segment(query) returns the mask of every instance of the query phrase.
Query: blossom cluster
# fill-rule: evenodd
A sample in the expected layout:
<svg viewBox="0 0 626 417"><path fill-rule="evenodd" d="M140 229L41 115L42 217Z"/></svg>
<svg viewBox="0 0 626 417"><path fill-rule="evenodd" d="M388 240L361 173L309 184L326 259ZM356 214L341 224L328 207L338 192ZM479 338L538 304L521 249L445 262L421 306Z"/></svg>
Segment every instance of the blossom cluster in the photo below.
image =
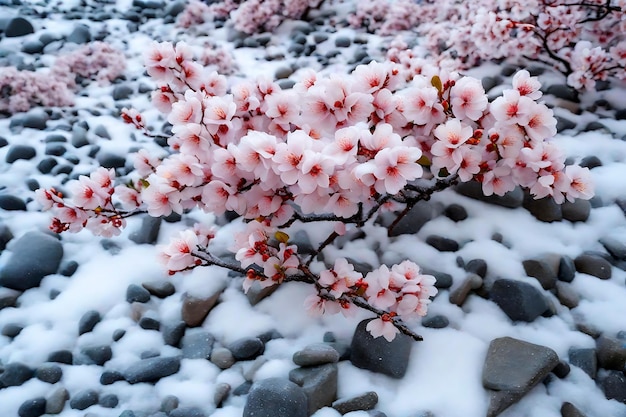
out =
<svg viewBox="0 0 626 417"><path fill-rule="evenodd" d="M14 67L8 67L0 68L0 112L16 113L28 111L32 106L43 106L47 107L56 106L71 106L74 102L74 93L69 89L64 77L60 78L55 74L23 70L19 70Z"/></svg>
<svg viewBox="0 0 626 417"><path fill-rule="evenodd" d="M234 211L246 221L246 232L235 240L236 267L212 256L206 231L186 232L164 250L164 259L170 273L207 265L222 265L245 275L244 288L256 283L265 286L296 280L313 283L317 293L306 302L313 311L349 311L354 305L374 312L379 319L368 330L391 339L396 330L410 333L401 323L403 318L425 314L429 297L435 294L432 277L422 275L413 263L381 267L362 277L342 260L326 270L313 262L317 255L350 225L361 227L382 212L412 204L455 181L480 181L485 194L503 194L518 186L527 187L536 198L551 196L558 202L593 196L588 169L564 164L564 156L549 139L556 133L553 112L538 100L541 96L539 81L522 70L513 79L513 86L489 104L480 81L425 64L413 75L393 62L361 64L351 74L323 76L307 70L291 90L283 90L270 79L244 80L229 87L227 78L192 61L188 44L155 43L146 55L146 70L158 84L152 103L166 115L173 135L167 140L173 153L162 159L141 150L137 155L134 177L117 187L96 188L103 171L94 178L82 177L70 187L75 197L65 200L49 190L37 193L44 206L55 211L54 229L74 231L86 227L97 233L112 234L111 229L98 230L98 224L123 227L123 219L141 207L155 217L199 209L219 215ZM301 254L287 233L310 222L331 222L336 228L312 255ZM125 120L143 129L142 116L134 110L124 111ZM70 209L80 214L62 215ZM436 184L424 189L424 181Z"/></svg>
<svg viewBox="0 0 626 417"><path fill-rule="evenodd" d="M233 26L237 30L249 34L273 30L286 19L298 19L304 16L309 9L318 7L323 0L250 0L240 1L228 0L212 2L211 6L196 0L192 0L187 5L185 9L178 18L177 25L186 28L215 19L232 19Z"/></svg>
<svg viewBox="0 0 626 417"><path fill-rule="evenodd" d="M70 82L74 82L77 75L88 80L95 80L102 85L106 85L117 78L122 75L126 67L126 62L124 54L106 42L96 41L84 45L68 53L61 55L56 59L52 68L52 73L62 76L64 74L70 78Z"/></svg>
<svg viewBox="0 0 626 417"><path fill-rule="evenodd" d="M74 91L77 87L76 82L77 76L90 80L94 79L103 84L108 83L121 75L125 68L124 54L103 42L94 42L85 45L73 51L57 57L52 67L47 71L38 71L18 70L14 67L8 67L0 68L0 111L14 113L27 111L34 106L71 106L74 101Z"/></svg>
<svg viewBox="0 0 626 417"><path fill-rule="evenodd" d="M457 69L469 68L490 60L506 61L515 64L538 62L551 66L565 75L570 86L582 90L595 88L596 81L605 80L611 77L626 80L626 41L622 34L626 32L626 0L596 0L580 2L561 0L534 0L521 4L515 1L481 0L466 2L444 1L424 1L410 7L418 9L412 13L414 20L408 28L405 24L406 20L402 15L395 16L385 0L371 0L367 2L359 2L349 21L354 25L376 30L382 34L392 34L405 29L413 28L423 36L423 45L444 67L452 66ZM368 19L368 14L381 23L372 26L372 19Z"/></svg>
<svg viewBox="0 0 626 417"><path fill-rule="evenodd" d="M417 26L421 20L420 13L422 12L421 7L417 2L410 0L389 1L373 0L362 0L357 2L355 11L348 16L348 22L351 26L359 28L364 28L371 33L377 33L381 35L389 35L394 34L400 31L409 30Z"/></svg>

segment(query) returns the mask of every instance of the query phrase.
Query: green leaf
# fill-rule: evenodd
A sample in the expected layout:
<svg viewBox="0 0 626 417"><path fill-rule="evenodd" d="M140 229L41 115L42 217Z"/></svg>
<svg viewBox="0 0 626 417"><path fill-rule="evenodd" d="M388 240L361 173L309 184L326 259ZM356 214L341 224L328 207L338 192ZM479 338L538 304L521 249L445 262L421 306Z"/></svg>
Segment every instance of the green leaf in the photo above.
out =
<svg viewBox="0 0 626 417"><path fill-rule="evenodd" d="M282 243L287 243L289 239L289 235L286 233L281 231L277 231L274 236L276 239L277 240Z"/></svg>
<svg viewBox="0 0 626 417"><path fill-rule="evenodd" d="M431 78L431 85L437 89L439 93L442 93L443 91L443 85L441 80L439 76L436 75Z"/></svg>
<svg viewBox="0 0 626 417"><path fill-rule="evenodd" d="M417 160L417 162L418 164L425 167L429 167L431 164L431 162L427 156L423 155Z"/></svg>

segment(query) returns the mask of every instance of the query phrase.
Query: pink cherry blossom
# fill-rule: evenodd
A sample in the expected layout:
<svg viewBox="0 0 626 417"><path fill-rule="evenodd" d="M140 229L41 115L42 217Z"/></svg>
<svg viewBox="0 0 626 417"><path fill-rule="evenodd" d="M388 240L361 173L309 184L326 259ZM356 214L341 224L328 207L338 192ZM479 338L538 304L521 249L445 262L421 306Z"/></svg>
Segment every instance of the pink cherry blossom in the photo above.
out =
<svg viewBox="0 0 626 417"><path fill-rule="evenodd" d="M374 338L382 336L389 342L393 340L400 331L393 325L392 321L388 319L386 320L382 318L377 318L368 322L366 326L366 330L371 333Z"/></svg>
<svg viewBox="0 0 626 417"><path fill-rule="evenodd" d="M396 194L405 186L407 182L421 177L423 172L422 168L417 162L420 158L422 154L419 148L403 146L397 146L392 148L385 148L376 154L374 161L376 166L373 174L378 180L375 184L376 190L380 193Z"/></svg>
<svg viewBox="0 0 626 417"><path fill-rule="evenodd" d="M166 267L170 271L180 271L194 266L196 259L191 253L196 250L199 243L197 235L191 230L186 230L181 232L178 237L172 239L168 245L161 247L162 257Z"/></svg>
<svg viewBox="0 0 626 417"><path fill-rule="evenodd" d="M525 96L530 98L533 100L538 100L542 95L540 88L541 85L537 77L531 77L529 72L526 70L522 70L517 72L514 76L512 80L512 84L513 88L517 90L521 96Z"/></svg>
<svg viewBox="0 0 626 417"><path fill-rule="evenodd" d="M455 85L451 88L450 101L453 113L458 119L469 119L475 121L481 117L488 104L486 95L481 83L478 80L466 77L455 82Z"/></svg>
<svg viewBox="0 0 626 417"><path fill-rule="evenodd" d="M438 126L433 132L436 138L440 140L443 145L449 148L457 148L467 141L473 134L473 129L469 126L462 124L459 119L452 119L443 124Z"/></svg>

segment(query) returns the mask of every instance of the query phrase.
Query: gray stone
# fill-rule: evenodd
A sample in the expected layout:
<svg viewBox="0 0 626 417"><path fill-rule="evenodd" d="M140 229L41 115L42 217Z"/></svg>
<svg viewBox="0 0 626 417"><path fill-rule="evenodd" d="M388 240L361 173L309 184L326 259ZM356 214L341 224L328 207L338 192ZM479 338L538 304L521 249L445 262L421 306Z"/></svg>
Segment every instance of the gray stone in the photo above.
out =
<svg viewBox="0 0 626 417"><path fill-rule="evenodd" d="M34 33L34 28L32 24L26 19L22 17L15 17L10 20L7 25L4 31L4 35L7 37L19 37Z"/></svg>
<svg viewBox="0 0 626 417"><path fill-rule="evenodd" d="M4 224L0 224L0 252L1 252L5 249L7 244L14 238L13 234L8 226Z"/></svg>
<svg viewBox="0 0 626 417"><path fill-rule="evenodd" d="M335 39L335 46L338 47L349 47L351 44L351 39L347 37L343 36L340 36Z"/></svg>
<svg viewBox="0 0 626 417"><path fill-rule="evenodd" d="M481 278L485 278L487 274L488 269L488 265L484 259L471 259L464 267L465 271L479 275Z"/></svg>
<svg viewBox="0 0 626 417"><path fill-rule="evenodd" d="M599 241L614 259L619 260L626 260L626 242L615 237L611 236L606 236Z"/></svg>
<svg viewBox="0 0 626 417"><path fill-rule="evenodd" d="M586 373L593 379L595 379L597 374L598 363L596 354L596 350L592 348L570 348L568 353L569 359L570 364L577 367L582 369Z"/></svg>
<svg viewBox="0 0 626 417"><path fill-rule="evenodd" d="M119 84L114 87L112 95L114 100L121 100L128 99L134 92L133 88L130 86L126 84Z"/></svg>
<svg viewBox="0 0 626 417"><path fill-rule="evenodd" d="M18 362L14 362L7 364L4 368L4 372L0 374L0 388L3 388L22 385L25 382L31 379L34 375L34 371L29 367L22 363Z"/></svg>
<svg viewBox="0 0 626 417"><path fill-rule="evenodd" d="M2 287L0 287L0 310L10 307L16 307L18 298L21 293L17 291Z"/></svg>
<svg viewBox="0 0 626 417"><path fill-rule="evenodd" d="M564 282L558 281L556 284L556 294L558 299L561 304L571 309L576 308L580 301L580 297L570 284Z"/></svg>
<svg viewBox="0 0 626 417"><path fill-rule="evenodd" d="M489 346L483 369L482 381L485 388L490 390L490 403L487 415L491 417L495 416L523 397L530 390L547 376L559 363L559 358L555 351L547 347L508 337L493 339Z"/></svg>
<svg viewBox="0 0 626 417"><path fill-rule="evenodd" d="M174 374L180 370L180 357L156 357L154 358L144 359L134 363L130 366L122 373L127 381L132 384L143 382L154 382L164 377Z"/></svg>
<svg viewBox="0 0 626 417"><path fill-rule="evenodd" d="M545 222L553 222L562 220L563 216L562 215L561 206L556 203L551 197L545 197L540 199L536 199L529 194L528 193L524 199L523 206L526 209L538 220Z"/></svg>
<svg viewBox="0 0 626 417"><path fill-rule="evenodd" d="M574 262L576 269L576 271L597 277L601 279L610 279L612 275L611 264L605 259L596 255L586 254L582 254L575 258Z"/></svg>
<svg viewBox="0 0 626 417"><path fill-rule="evenodd" d="M559 362L552 371L553 374L560 379L563 379L568 376L571 371L571 367L570 366L566 361L560 360Z"/></svg>
<svg viewBox="0 0 626 417"><path fill-rule="evenodd" d="M161 404L160 411L164 412L164 413L168 414L179 406L179 398L173 395L167 395L162 399Z"/></svg>
<svg viewBox="0 0 626 417"><path fill-rule="evenodd" d="M575 265L574 260L569 257L565 255L561 257L559 264L558 277L559 281L568 282L572 282L575 277L576 269Z"/></svg>
<svg viewBox="0 0 626 417"><path fill-rule="evenodd" d="M249 392L253 384L252 381L245 381L240 385L233 390L232 393L233 396L238 396L247 395Z"/></svg>
<svg viewBox="0 0 626 417"><path fill-rule="evenodd" d="M87 346L82 348L81 351L83 354L93 361L93 363L99 366L103 365L112 358L112 350L110 346L106 345L95 345L93 346Z"/></svg>
<svg viewBox="0 0 626 417"><path fill-rule="evenodd" d="M354 411L364 411L371 410L375 407L378 402L378 396L376 392L370 391L355 397L338 399L338 400L332 403L332 407L342 415Z"/></svg>
<svg viewBox="0 0 626 417"><path fill-rule="evenodd" d="M299 368L293 369L289 374L289 379L302 387L307 397L308 411L309 416L324 407L331 406L337 397L337 385L338 369L336 364L332 363L313 367Z"/></svg>
<svg viewBox="0 0 626 417"><path fill-rule="evenodd" d="M246 296L250 304L250 305L254 306L264 299L268 297L275 291L278 289L279 285L274 285L267 287L261 287L259 283L255 281L249 289L246 294Z"/></svg>
<svg viewBox="0 0 626 417"><path fill-rule="evenodd" d="M44 152L46 155L61 156L67 151L65 145L57 143L54 143L46 145L45 152Z"/></svg>
<svg viewBox="0 0 626 417"><path fill-rule="evenodd" d="M167 417L206 417L206 415L200 408L196 407L180 407L171 411Z"/></svg>
<svg viewBox="0 0 626 417"><path fill-rule="evenodd" d="M37 109L26 114L22 120L22 126L25 128L29 128L38 130L42 130L46 129L49 118L48 114L46 112Z"/></svg>
<svg viewBox="0 0 626 417"><path fill-rule="evenodd" d="M119 341L126 333L127 332L123 329L117 329L113 332L112 336L112 340L115 341Z"/></svg>
<svg viewBox="0 0 626 417"><path fill-rule="evenodd" d="M598 378L598 384L603 391L607 399L614 399L619 402L626 404L626 375L621 371L616 371L612 370L604 373Z"/></svg>
<svg viewBox="0 0 626 417"><path fill-rule="evenodd" d="M63 255L63 247L59 240L48 234L35 231L28 232L13 243L11 256L0 270L0 285L17 290L22 291L39 286L40 282L45 276L57 272Z"/></svg>
<svg viewBox="0 0 626 417"><path fill-rule="evenodd" d="M126 300L128 303L132 303L136 302L141 303L147 303L150 299L150 294L148 290L141 286L135 284L131 284L127 287L126 296Z"/></svg>
<svg viewBox="0 0 626 417"><path fill-rule="evenodd" d="M586 415L570 402L564 402L561 407L560 411L562 417L586 417Z"/></svg>
<svg viewBox="0 0 626 417"><path fill-rule="evenodd" d="M182 320L190 327L195 327L200 326L207 316L212 308L216 305L218 299L221 294L222 290L218 290L215 294L205 298L200 298L194 297L185 292L182 297Z"/></svg>
<svg viewBox="0 0 626 417"><path fill-rule="evenodd" d="M160 321L157 319L153 317L147 315L142 317L141 318L138 323L141 328L147 330L154 330L158 331L160 328Z"/></svg>
<svg viewBox="0 0 626 417"><path fill-rule="evenodd" d="M591 210L591 204L589 200L577 199L573 202L565 201L561 206L561 210L563 219L573 222L585 222L589 218Z"/></svg>
<svg viewBox="0 0 626 417"><path fill-rule="evenodd" d="M105 408L115 408L119 404L119 400L117 395L113 394L105 394L107 395L100 396L98 403L101 406Z"/></svg>
<svg viewBox="0 0 626 417"><path fill-rule="evenodd" d="M463 220L467 219L468 215L465 208L459 204L452 204L447 206L444 211L444 215L449 218L455 222L463 221Z"/></svg>
<svg viewBox="0 0 626 417"><path fill-rule="evenodd" d="M103 385L110 385L118 381L122 381L125 379L123 374L117 371L104 371L101 375L100 379L100 383Z"/></svg>
<svg viewBox="0 0 626 417"><path fill-rule="evenodd" d="M70 408L80 410L84 410L93 405L97 404L99 399L99 394L96 390L90 389L85 389L73 395L70 400Z"/></svg>
<svg viewBox="0 0 626 417"><path fill-rule="evenodd" d="M401 378L405 375L410 357L413 341L410 337L400 333L390 343L383 337L374 338L366 329L367 323L371 320L363 320L358 325L352 338L350 360L353 365L360 368L369 370L373 372L380 373L396 378Z"/></svg>
<svg viewBox="0 0 626 417"><path fill-rule="evenodd" d="M52 391L46 398L46 408L45 410L46 414L53 414L51 415L59 414L62 412L69 397L69 392L63 387L59 387Z"/></svg>
<svg viewBox="0 0 626 417"><path fill-rule="evenodd" d="M478 275L473 273L469 273L466 277L462 283L455 289L451 291L449 295L449 299L450 303L454 304L460 307L464 304L467 298L472 291L480 288L483 284L483 279Z"/></svg>
<svg viewBox="0 0 626 417"><path fill-rule="evenodd" d="M289 77L289 76L293 74L294 70L290 67L282 66L284 67L279 67L275 72L275 79L285 79Z"/></svg>
<svg viewBox="0 0 626 417"><path fill-rule="evenodd" d="M555 351L547 347L508 337L493 339L488 350L483 369L482 381L485 388L500 391L527 391L543 379L560 361Z"/></svg>
<svg viewBox="0 0 626 417"><path fill-rule="evenodd" d="M79 335L81 335L92 331L95 327L101 320L101 316L99 312L94 310L90 310L83 315L79 321L78 330Z"/></svg>
<svg viewBox="0 0 626 417"><path fill-rule="evenodd" d="M227 369L231 367L235 362L232 352L228 349L223 347L219 347L212 350L210 358L210 361L221 369Z"/></svg>
<svg viewBox="0 0 626 417"><path fill-rule="evenodd" d="M53 363L45 363L39 366L35 372L35 377L40 380L47 383L54 384L61 380L63 373L61 367Z"/></svg>
<svg viewBox="0 0 626 417"><path fill-rule="evenodd" d="M21 404L18 410L18 417L39 417L46 413L46 399L43 397L38 397L26 401Z"/></svg>
<svg viewBox="0 0 626 417"><path fill-rule="evenodd" d="M574 122L566 118L559 116L554 116L557 121L556 130L560 133L564 131L576 128L577 124Z"/></svg>
<svg viewBox="0 0 626 417"><path fill-rule="evenodd" d="M328 363L335 363L339 361L339 352L331 346L325 343L314 343L306 346L301 350L294 353L293 357L293 361L296 365L304 367L321 365Z"/></svg>
<svg viewBox="0 0 626 417"><path fill-rule="evenodd" d="M494 194L490 196L485 196L482 191L482 187L481 183L474 181L462 183L455 187L455 190L462 195L496 205L509 208L516 208L522 206L524 199L524 193L520 187L516 187L513 191L508 192L503 196L498 196Z"/></svg>
<svg viewBox="0 0 626 417"><path fill-rule="evenodd" d="M177 322L166 323L162 326L161 331L163 338L164 342L168 345L176 347L178 346L185 332L186 327L186 323L183 321L175 321Z"/></svg>
<svg viewBox="0 0 626 417"><path fill-rule="evenodd" d="M23 328L24 327L20 325L15 323L7 323L2 329L2 330L1 334L8 337L12 339L16 337L22 332Z"/></svg>
<svg viewBox="0 0 626 417"><path fill-rule="evenodd" d="M428 328L432 328L439 329L447 327L449 324L448 318L442 315L435 315L431 317L426 317L422 319L422 326Z"/></svg>
<svg viewBox="0 0 626 417"><path fill-rule="evenodd" d="M270 378L256 382L250 389L246 403L243 412L243 417L308 417L307 409L307 397L304 391L301 387L285 378Z"/></svg>
<svg viewBox="0 0 626 417"><path fill-rule="evenodd" d="M67 350L60 350L58 351L54 351L49 354L47 360L48 362L52 362L66 364L70 364L70 366L73 362L73 355L71 351Z"/></svg>
<svg viewBox="0 0 626 417"><path fill-rule="evenodd" d="M451 287L453 283L452 275L442 272L430 269L425 267L426 268L422 268L423 273L425 274L434 276L436 280L435 287L439 289L446 289Z"/></svg>
<svg viewBox="0 0 626 417"><path fill-rule="evenodd" d="M426 239L426 243L432 246L436 249L441 252L456 252L459 248L459 244L455 240L447 238L437 235L429 235Z"/></svg>
<svg viewBox="0 0 626 417"><path fill-rule="evenodd" d="M13 195L5 194L0 196L0 209L11 211L26 211L26 203L20 198Z"/></svg>
<svg viewBox="0 0 626 417"><path fill-rule="evenodd" d="M108 152L99 152L96 159L101 166L107 168L122 168L126 165L126 160L124 156L123 156Z"/></svg>
<svg viewBox="0 0 626 417"><path fill-rule="evenodd" d="M428 202L420 201L412 207L409 211L393 228L389 230L389 236L399 236L405 234L416 234L426 223L434 218L439 214L438 211L434 205ZM383 224L385 226L390 226L391 220L387 223Z"/></svg>
<svg viewBox="0 0 626 417"><path fill-rule="evenodd" d="M235 360L251 360L262 354L264 350L264 343L258 338L253 338L245 337L237 340L231 343L228 348L232 353Z"/></svg>
<svg viewBox="0 0 626 417"><path fill-rule="evenodd" d="M107 129L104 125L97 125L94 130L94 134L99 137L105 139L111 139L111 137Z"/></svg>
<svg viewBox="0 0 626 417"><path fill-rule="evenodd" d="M37 154L35 148L28 145L12 145L7 152L5 159L6 163L12 163L18 160L29 160L34 158Z"/></svg>
<svg viewBox="0 0 626 417"><path fill-rule="evenodd" d="M626 361L626 341L611 337L601 336L596 341L596 353L599 366L604 369L623 371L625 369Z"/></svg>
<svg viewBox="0 0 626 417"><path fill-rule="evenodd" d="M578 103L580 102L578 92L573 88L567 85L563 84L555 84L550 86L546 89L546 93L554 96L561 99L573 102Z"/></svg>
<svg viewBox="0 0 626 417"><path fill-rule="evenodd" d="M66 41L70 43L83 44L90 42L92 39L89 26L82 24L77 25L66 39Z"/></svg>
<svg viewBox="0 0 626 417"><path fill-rule="evenodd" d="M209 359L211 356L214 341L215 341L214 337L205 330L201 328L190 329L186 332L181 341L181 347L183 358L190 359Z"/></svg>
<svg viewBox="0 0 626 417"><path fill-rule="evenodd" d="M226 399L230 393L231 387L228 383L218 383L215 387L213 399L215 406L219 408Z"/></svg>
<svg viewBox="0 0 626 417"><path fill-rule="evenodd" d="M584 157L581 161L579 165L582 167L585 167L591 170L592 169L599 167L603 165L601 160L596 156L595 155L591 155L591 156Z"/></svg>
<svg viewBox="0 0 626 417"><path fill-rule="evenodd" d="M174 294L176 290L173 284L170 281L161 280L157 281L142 282L144 283L140 284L152 295L159 298L165 298Z"/></svg>
<svg viewBox="0 0 626 417"><path fill-rule="evenodd" d="M536 278L544 289L552 289L555 287L558 277L558 270L560 259L559 257L550 256L546 256L542 258L524 260L522 263L527 276Z"/></svg>
<svg viewBox="0 0 626 417"><path fill-rule="evenodd" d="M142 220L142 223L139 229L130 234L129 239L138 244L153 244L157 241L159 233L162 220L160 217L144 216Z"/></svg>
<svg viewBox="0 0 626 417"><path fill-rule="evenodd" d="M498 279L494 283L490 292L490 297L505 313L511 320L531 322L548 310L549 306L543 294L537 288L530 284L521 281L506 279Z"/></svg>
<svg viewBox="0 0 626 417"><path fill-rule="evenodd" d="M498 76L486 76L481 79L481 81L483 88L485 92L488 92L493 88L501 84L502 82L502 78Z"/></svg>
<svg viewBox="0 0 626 417"><path fill-rule="evenodd" d="M53 168L59 164L57 163L56 159L49 157L51 158L43 158L37 165L37 169L43 174L47 174L51 172Z"/></svg>

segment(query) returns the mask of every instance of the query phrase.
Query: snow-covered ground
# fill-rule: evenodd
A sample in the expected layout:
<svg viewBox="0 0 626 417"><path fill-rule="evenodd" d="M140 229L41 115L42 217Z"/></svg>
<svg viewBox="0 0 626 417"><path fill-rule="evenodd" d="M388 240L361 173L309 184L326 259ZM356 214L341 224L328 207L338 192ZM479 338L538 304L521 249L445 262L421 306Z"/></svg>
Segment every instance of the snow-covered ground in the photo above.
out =
<svg viewBox="0 0 626 417"><path fill-rule="evenodd" d="M339 344L349 345L358 322L371 316L361 311L356 317L330 316L319 319L308 316L301 304L313 289L298 283L287 284L253 307L241 289L241 278L233 278L216 266L170 277L158 262L155 244L137 244L128 237L142 227L140 218L132 218L121 236L105 241L86 232L62 235L62 267L73 260L79 266L74 274L48 274L37 287L18 293L0 286L0 301L19 294L16 304L0 309L0 372L10 364L19 362L38 374L17 386L0 387L0 416L17 416L21 404L39 397L48 398L64 387L71 399L88 388L98 393L101 402L81 411L68 401L58 416L108 416L154 415L166 396L177 396L181 408L196 407L209 417L240 417L247 397L232 392L247 380L254 382L273 377L286 377L294 367L293 354L333 333ZM416 417L429 410L436 417L485 416L490 398L482 383L483 366L491 340L507 336L554 349L562 362L569 362L571 348L596 348L596 341L588 332L615 339L626 327L626 296L624 262L614 261L610 280L579 272L568 286L580 299L575 308L563 306L553 291L544 291L538 281L528 277L521 262L553 253L573 259L587 251L608 253L599 240L610 236L626 245L626 216L615 200L626 198L626 120L615 120L613 110L595 112L584 110L597 99L606 99L614 109L626 109L623 85L584 97L579 116L560 106L552 96L556 114L576 123L576 128L559 133L554 140L575 163L593 155L603 163L591 171L597 192L587 221L540 222L524 207L510 209L469 198L450 190L435 194L429 203L438 214L416 233L389 238L382 226L367 226L365 237L326 251L326 260L343 255L374 266L410 259L423 266L452 276L452 287L440 289L429 310L429 316L443 315L450 323L443 328L423 328L418 321L409 324L425 341L414 343L405 377L398 379L361 369L346 360L339 361L337 398L350 398L373 390L379 395L376 409L391 417ZM78 159L71 167L72 175L88 173L98 165L97 155L107 152L126 158L126 167L133 166L131 153L141 147L160 150L117 117L118 108L133 105L144 112L155 127L163 123L149 104L149 93L138 93L138 86L149 81L143 74L141 55L152 38L201 42L201 36L183 32L160 18L146 20L130 33L122 16L133 8L131 0L118 0L107 21L90 21L96 10L80 7L81 2L61 1L57 12L44 17L28 14L28 1L19 6L0 1L0 22L21 15L33 24L36 33L18 38L0 37L0 66L10 65L7 56L24 57L24 63L46 61L47 57L18 53L23 42L37 38L44 32L66 37L79 22L90 26L92 34L105 31L105 39L125 51L128 61L125 83L134 89L129 99L113 100L113 86L92 85L82 91L73 110L53 110L44 129L23 128L15 121L23 115L0 118L0 134L9 144L0 148L0 194L20 197L26 204L26 210L0 210L0 227L8 228L13 238L0 253L0 271L16 256L15 243L28 232L46 230L51 216L38 210L30 180L42 187L62 186L68 174L41 173L37 166L46 156L47 138L54 133L67 137L66 153L54 158L64 165L70 155ZM283 336L266 341L263 354L255 359L238 361L224 370L210 360L182 358L179 371L151 383L100 383L103 371L124 371L134 363L148 356L177 357L182 350L164 343L163 328L180 321L184 297L206 298L225 289L201 327L215 339L214 349L275 330ZM626 416L626 404L608 398L596 381L579 367L572 365L568 375L540 383L501 416L558 417L564 402L571 402L587 416ZM468 273L456 262L459 257L466 262L483 258L488 267L484 286L489 287L498 277L526 281L542 291L553 307L553 315L528 322L513 321L490 299L472 293L460 307L449 301L450 293L459 288ZM274 33L269 48L235 48L227 42L227 29L217 29L209 36L232 50L241 76L273 75L278 68L289 66L323 68L313 57L295 57L289 51L291 27L288 23ZM337 49L331 41L338 36L370 38L368 46L373 57L382 39L342 27L318 48L322 54L336 48L339 54L324 71L345 71L358 45ZM162 298L151 296L148 302L128 302L130 284L171 281L176 293ZM38 377L50 362L49 353L63 350L73 352L73 364L57 363L63 375L52 384ZM441 235L460 243L459 251L441 252L424 242L429 235ZM102 366L85 357L85 347L109 345L112 355ZM7 155L16 144L30 146L36 150L35 158L6 163ZM88 146L77 148L71 145L72 132L79 121L88 123ZM221 226L215 242L224 248L242 224L238 220ZM79 320L92 309L100 313L101 321L90 331L79 336ZM165 244L184 223L162 223L156 244ZM456 222L440 212L454 203L464 207L468 219ZM476 77L498 74L500 68L490 65L470 71ZM141 328L140 317L157 319L161 330ZM83 20L65 20L63 15L76 7L84 12ZM213 397L226 383L232 390L218 406ZM336 417L340 413L328 407L315 412L315 417ZM213 216L192 211L187 218L214 222ZM600 121L607 129L583 131L591 121ZM324 237L322 230L310 229L311 242ZM111 138L106 140L93 132L102 125ZM284 60L265 60L268 53L285 55ZM56 7L39 2L31 2L37 10ZM354 411L349 417L372 415L365 411ZM126 332L118 341L112 339L122 331ZM594 331L581 332L581 324ZM492 237L501 234L501 244Z"/></svg>

